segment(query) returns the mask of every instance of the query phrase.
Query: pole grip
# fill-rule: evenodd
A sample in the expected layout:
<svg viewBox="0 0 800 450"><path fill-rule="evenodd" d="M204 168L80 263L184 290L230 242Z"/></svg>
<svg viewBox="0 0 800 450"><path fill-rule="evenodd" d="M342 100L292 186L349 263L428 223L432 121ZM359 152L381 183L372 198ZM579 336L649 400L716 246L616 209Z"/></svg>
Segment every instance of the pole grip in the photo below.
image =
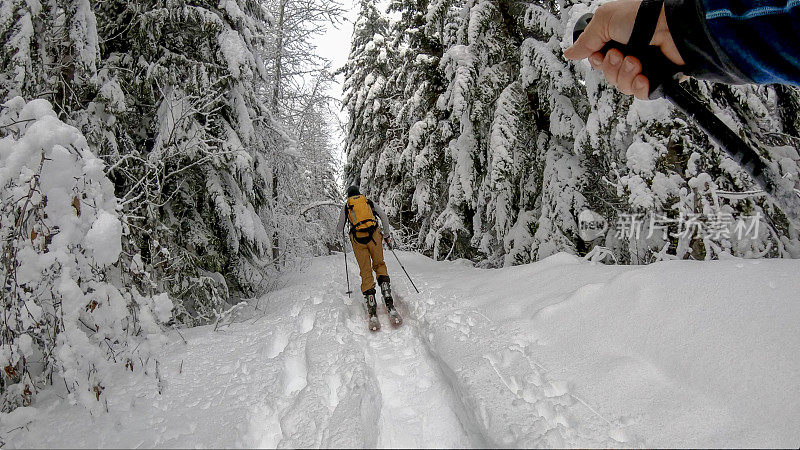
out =
<svg viewBox="0 0 800 450"><path fill-rule="evenodd" d="M658 46L650 46L652 45L641 46L637 49L632 43L624 44L614 41L608 41L600 51L604 56L610 49L618 49L623 55L636 57L642 63L642 74L648 78L650 91L649 94L650 99L655 99L663 96L662 86L666 83L670 82L674 82L675 75L681 72L681 67L675 64L666 57ZM593 13L586 13L577 22L573 30L573 42L577 41L580 35L583 33L593 17Z"/></svg>

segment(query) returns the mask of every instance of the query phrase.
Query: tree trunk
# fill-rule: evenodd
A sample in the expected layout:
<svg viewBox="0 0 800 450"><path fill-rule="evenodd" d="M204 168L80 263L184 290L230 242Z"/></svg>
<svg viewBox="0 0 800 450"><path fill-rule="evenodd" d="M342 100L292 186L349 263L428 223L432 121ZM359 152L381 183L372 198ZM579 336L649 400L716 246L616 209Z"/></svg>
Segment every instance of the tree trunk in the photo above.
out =
<svg viewBox="0 0 800 450"><path fill-rule="evenodd" d="M275 63L272 104L273 115L277 118L279 115L279 101L281 94L282 64L282 58L284 42L284 22L286 3L289 0L280 0L278 13L277 32L275 55ZM279 234L276 227L273 236L273 247L272 249L273 263L278 269L280 266L279 260L280 256L280 243ZM279 199L279 193L278 188L279 184L278 180L277 167L272 172L272 191L273 205L277 207Z"/></svg>

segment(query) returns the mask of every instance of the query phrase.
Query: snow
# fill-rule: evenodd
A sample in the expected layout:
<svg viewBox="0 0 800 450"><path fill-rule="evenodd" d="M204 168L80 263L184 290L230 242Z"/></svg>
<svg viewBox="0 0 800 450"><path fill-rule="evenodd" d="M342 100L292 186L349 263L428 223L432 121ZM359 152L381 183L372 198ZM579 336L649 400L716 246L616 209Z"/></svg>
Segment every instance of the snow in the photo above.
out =
<svg viewBox="0 0 800 450"><path fill-rule="evenodd" d="M115 362L151 360L149 350L159 347L160 326L152 317L147 300L134 289L119 286L119 272L110 267L120 258L123 234L113 184L104 173L104 163L92 153L80 130L59 121L47 100L35 100L27 103L18 97L4 103L0 116L8 133L0 141L0 181L4 187L2 194L2 237L8 248L6 281L7 318L0 364L8 372L25 370L25 377L8 376L4 382L4 396L9 408L36 402L39 388L48 384L58 386L65 401L95 414L102 412L105 398L101 393L119 377L109 377ZM171 314L163 315L164 321L171 319ZM17 366L21 354L26 357ZM141 332L154 335L152 340Z"/></svg>
<svg viewBox="0 0 800 450"><path fill-rule="evenodd" d="M47 391L34 405L0 416L3 438L9 448L30 447L498 447L791 447L800 440L800 383L799 334L795 325L800 321L800 260L665 261L647 266L605 266L562 253L532 264L493 270L479 269L457 262L436 262L416 253L398 252L422 293L415 294L394 260L388 262L406 324L393 330L381 308L382 331L369 334L360 299L346 297L342 255L317 258L304 270L283 280L283 288L251 303L260 313L226 327L200 327L171 333L155 377L135 372L107 391L109 413L91 414ZM358 278L351 258L351 283Z"/></svg>
<svg viewBox="0 0 800 450"><path fill-rule="evenodd" d="M242 37L236 30L228 29L219 34L217 40L223 56L228 64L228 68L233 78L238 79L243 75L241 70L245 70L245 75L251 76L250 69L253 65L254 59L252 53L248 50L247 46Z"/></svg>
<svg viewBox="0 0 800 450"><path fill-rule="evenodd" d="M165 323L171 319L172 313L174 306L171 300L167 294L163 293L153 297L154 306L153 311L160 322Z"/></svg>
<svg viewBox="0 0 800 450"><path fill-rule="evenodd" d="M102 266L107 266L116 263L122 250L121 240L122 238L122 226L117 216L102 210L88 232L85 239L85 243L88 249L92 250L95 261Z"/></svg>
<svg viewBox="0 0 800 450"><path fill-rule="evenodd" d="M115 111L123 112L127 110L127 107L125 101L125 95L118 81L114 79L115 80L109 80L104 83L100 89L100 93L104 98L108 99L109 105Z"/></svg>
<svg viewBox="0 0 800 450"><path fill-rule="evenodd" d="M653 209L655 205L655 199L653 193L649 188L647 182L639 175L620 177L620 183L628 188L629 194L629 202L633 208L648 210Z"/></svg>
<svg viewBox="0 0 800 450"><path fill-rule="evenodd" d="M648 143L637 140L629 146L626 153L627 163L628 167L635 173L641 175L648 175L652 176L656 163L656 161L659 156L658 152Z"/></svg>
<svg viewBox="0 0 800 450"><path fill-rule="evenodd" d="M71 2L71 11L69 36L77 52L76 59L87 73L92 74L96 72L97 61L100 54L97 29L97 20L89 0L75 0Z"/></svg>
<svg viewBox="0 0 800 450"><path fill-rule="evenodd" d="M635 128L646 124L649 122L654 122L668 123L672 118L671 116L673 108L671 103L667 99L660 98L658 99L645 101L637 99L633 100L628 111L627 120L630 127Z"/></svg>

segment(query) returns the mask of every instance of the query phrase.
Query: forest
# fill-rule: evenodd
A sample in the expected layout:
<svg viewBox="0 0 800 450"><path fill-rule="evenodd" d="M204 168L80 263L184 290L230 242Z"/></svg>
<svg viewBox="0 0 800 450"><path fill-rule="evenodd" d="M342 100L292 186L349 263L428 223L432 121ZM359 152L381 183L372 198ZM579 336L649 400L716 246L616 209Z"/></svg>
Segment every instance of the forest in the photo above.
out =
<svg viewBox="0 0 800 450"><path fill-rule="evenodd" d="M253 297L273 289L279 274L301 265L304 259L329 252L338 242L331 233L338 211L316 205L339 200L335 103L326 92L333 75L329 62L315 52L314 40L326 24L340 19L342 8L337 2L278 0L168 1L8 0L0 8L0 29L3 45L0 67L1 130L3 138L2 182L3 302L3 410L30 403L37 388L63 377L69 390L76 388L87 405L101 396L110 361L133 369L147 365L150 337L165 327L201 325L217 320L243 297Z"/></svg>

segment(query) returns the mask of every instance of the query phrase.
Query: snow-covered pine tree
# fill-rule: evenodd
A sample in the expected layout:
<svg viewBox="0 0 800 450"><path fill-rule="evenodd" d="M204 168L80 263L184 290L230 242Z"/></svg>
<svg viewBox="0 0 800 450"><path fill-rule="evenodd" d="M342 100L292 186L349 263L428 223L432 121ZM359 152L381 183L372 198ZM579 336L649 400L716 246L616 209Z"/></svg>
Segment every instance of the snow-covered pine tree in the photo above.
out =
<svg viewBox="0 0 800 450"><path fill-rule="evenodd" d="M103 44L98 97L83 110L77 120L108 159L113 177L127 209L131 227L141 231L132 235L131 247L140 252L147 268L157 277L154 281L180 300L181 321L209 320L225 306L231 292L251 292L270 271L269 255L272 245L269 217L274 206L269 195L271 162L269 158L272 119L258 88L267 74L257 49L265 45L268 20L259 2L228 0L218 3L105 2L96 9ZM112 130L105 130L106 113L117 119Z"/></svg>
<svg viewBox="0 0 800 450"><path fill-rule="evenodd" d="M263 55L268 55L271 17L262 3L250 0L227 0L220 2L111 1L91 5L88 1L10 2L2 18L5 49L2 61L3 99L16 95L50 98L61 118L83 130L92 148L108 163L108 176L114 181L129 232L125 247L128 260L141 257L151 278L139 280L143 289L166 289L179 300L178 316L185 324L212 319L233 292L254 292L278 270L272 262L273 236L288 224L276 218L288 209L296 216L298 199L277 198L272 193L278 177L293 177L293 171L280 164L278 148L293 140L268 106L272 81ZM319 242L318 233L304 243ZM286 179L285 186L294 186L294 181Z"/></svg>
<svg viewBox="0 0 800 450"><path fill-rule="evenodd" d="M436 174L429 164L434 158L418 157L429 138L443 139L437 129L439 119L435 111L435 102L444 88L444 82L438 67L442 54L442 46L437 35L431 36L424 30L430 23L442 25L448 22L444 16L453 13L447 1L437 7L437 17L426 17L428 2L397 1L390 2L389 12L399 15L400 19L390 26L377 10L373 2L364 2L355 28L346 86L346 106L350 114L348 142L348 164L345 170L349 182L361 183L367 192L377 198L390 215L400 219L395 225L402 225L400 233L413 232L412 241L424 236L431 223L432 201L447 200L431 194L445 186L441 181L432 185L430 177Z"/></svg>
<svg viewBox="0 0 800 450"><path fill-rule="evenodd" d="M348 163L345 169L347 179L346 183L360 183L362 176L372 179L376 162L374 158L386 145L392 99L386 79L392 71L391 65L395 60L394 49L389 41L389 22L378 9L375 0L361 0L359 13L354 25L350 54L347 64L340 70L344 75L344 94L343 103L350 116L347 128L346 151L348 155ZM357 167L350 162L354 160L360 161ZM370 186L376 193L379 186Z"/></svg>
<svg viewBox="0 0 800 450"><path fill-rule="evenodd" d="M463 20L458 16L460 1L442 0L431 2L412 2L397 0L389 3L389 11L400 15L400 19L392 24L392 45L402 49L397 55L396 69L390 76L389 83L395 91L400 92L393 116L391 128L393 144L401 149L398 169L403 175L403 190L392 196L393 202L401 202L398 208L403 214L403 219L412 218L419 225L420 237L424 236L430 226L431 194L443 186L430 185L431 168L435 158L420 158L419 153L425 146L442 148L447 137L437 127L443 116L435 107L438 98L445 91L447 83L439 66L446 46L442 39L454 39L453 32ZM434 139L441 145L433 145L427 142ZM387 186L384 195L392 190L393 186ZM440 159L444 153L430 155Z"/></svg>
<svg viewBox="0 0 800 450"><path fill-rule="evenodd" d="M618 240L612 230L606 235L605 246L614 250L619 262L648 263L660 258L669 257L702 259L716 257L724 252L740 256L790 256L796 237L786 226L779 230L770 224L772 220L755 199L743 198L726 203L719 201L725 190L732 192L749 191L753 186L742 170L721 152L697 126L665 101L649 102L631 101L608 87L597 73L591 72L585 64L569 65L577 80L585 86L586 94L569 90L572 103L561 103L569 115L571 110L578 111L581 118L585 117L585 126L575 136L574 154L581 155L584 179L578 186L587 207L600 211L614 223L631 213L639 213L644 219L655 218L665 228L649 233L650 224L644 223L642 236ZM734 87L692 81L695 93L707 102L718 115L739 117L749 125L740 129L764 130L781 128L780 119L767 111L775 111L769 88L748 86ZM738 217L755 213L764 214L758 238L727 236L723 233L708 237L699 232L682 233L680 229L694 216L709 218ZM532 66L547 67L560 59L561 50L570 44L563 34L586 9L577 4L554 29L562 44L543 52L533 52L528 60ZM535 28L547 14L532 7L528 11L529 24ZM746 98L748 105L732 106L736 113L730 113L730 93L739 91L733 97ZM588 106L574 100L588 98ZM567 128L576 131L575 123L570 123ZM732 231L733 225L728 223L727 231ZM573 240L580 247L582 241ZM530 38L525 43L535 44Z"/></svg>
<svg viewBox="0 0 800 450"><path fill-rule="evenodd" d="M402 221L416 228L420 242L436 256L476 257L476 249L488 255L492 246L497 246L497 240L482 232L486 211L486 200L481 194L481 184L486 178L486 158L491 134L497 140L504 138L501 118L493 128L496 101L507 86L518 63L520 38L512 20L504 16L496 3L482 1L477 4L447 1L428 3L396 1L389 6L402 16L394 26L394 40L401 49L395 67L403 67L393 73L390 82L401 95L392 120L403 149L398 159L394 145L373 156L376 160L398 160L397 170L411 177L394 174L394 180L403 179L401 186L391 180L379 189L385 203L393 204L393 199L399 199L399 204L388 209L406 214ZM508 114L519 105L512 88L506 93L503 113ZM356 157L357 166L369 173L369 161L365 165ZM528 136L506 136L526 143ZM407 217L408 211L416 216L411 222ZM498 170L496 183L502 183Z"/></svg>
<svg viewBox="0 0 800 450"><path fill-rule="evenodd" d="M401 17L394 26L410 30L417 42L441 42L442 59L434 58L435 70L445 86L433 103L403 101L388 122L400 125L398 133L406 148L400 162L413 161L411 172L414 176L413 187L399 173L392 177L371 176L374 161L390 160L396 150L387 144L370 152L350 152L351 165L367 171L361 182L380 193L403 192L402 198L413 199L412 207L401 203L392 214L420 234L416 244L438 258L469 257L490 265L523 263L564 251L582 254L598 243L610 249L619 262L648 263L660 258L712 258L726 253L742 256L797 256L797 236L765 197L734 194L754 188L742 171L716 147L700 129L664 101L650 102L631 101L612 89L584 63L568 63L561 54L571 40L565 33L579 16L593 7L565 2L513 2L477 1L468 3L394 4ZM692 90L740 131L772 146L769 151L787 174L797 170L795 119L786 113L796 106L796 88L731 87L692 82ZM679 233L687 219L699 214L709 218L762 214L758 238L732 238L728 232L706 237L697 232ZM587 245L578 238L577 217L586 207L603 214L613 224L604 239ZM618 237L614 225L631 214L657 218L669 233L649 232L646 223L639 238ZM410 60L429 60L422 48L403 44L401 53ZM397 69L388 79L415 79L424 69L404 66L402 75ZM417 215L412 219L397 213L411 210ZM414 98L407 89L400 98ZM351 128L361 124L355 115Z"/></svg>
<svg viewBox="0 0 800 450"><path fill-rule="evenodd" d="M49 0L41 2L9 0L0 9L0 32L4 45L0 63L0 97L4 101L2 131L7 146L26 133L28 118L17 120L24 97L49 99L69 141L60 145L76 155L79 162L62 188L76 191L72 206L82 221L74 233L54 233L54 226L66 230L59 221L73 221L68 207L45 215L36 212L56 205L55 193L43 202L38 184L28 182L30 216L20 213L18 193L25 189L24 177L53 177L49 161L40 167L3 164L8 180L4 225L6 252L4 302L3 347L5 408L28 402L40 379L62 369L68 390L87 383L76 374L88 374L94 397L100 398L107 370L101 359L126 356L125 349L136 348L148 362L143 338L167 323L197 324L214 319L228 304L230 297L268 288L283 265L329 250L334 213L308 207L337 196L332 154L331 117L324 92L330 80L324 61L313 55L312 39L338 9L330 2L292 2L285 19L284 76L274 77L276 24L267 1L241 0L166 2L157 0L93 2L85 0ZM93 239L95 216L84 203L118 221L122 252L118 260L91 260ZM38 279L27 269L21 282L14 270L17 252L57 248L65 254L59 270L76 269L67 274L46 268L55 252L31 260L46 270ZM54 296L69 284L70 274L86 299L71 291L70 310L62 315ZM87 334L73 353L77 359L54 355L54 345L80 337L75 331ZM30 374L24 359L43 358L44 371ZM105 176L102 171L93 154L105 161Z"/></svg>
<svg viewBox="0 0 800 450"><path fill-rule="evenodd" d="M586 163L587 180L582 190L590 207L612 218L633 225L626 216L635 212L644 222L641 235L617 239L614 233L607 233L604 246L614 250L618 261L639 264L665 258L711 259L726 254L748 257L772 256L789 257L797 254L797 237L768 198L758 192L750 179L697 125L665 101L643 102L624 98L608 87L596 73L590 73L586 65L577 65L585 83L590 104L585 130L576 140L576 152L582 148ZM736 86L717 85L694 80L685 85L730 125L744 136L750 135L754 146L766 149L768 159L777 160L797 151L786 146L768 147L778 142L768 137L783 128L774 87ZM737 223L729 223L732 218L742 218L748 227L757 222L757 235L734 233ZM796 172L797 159L791 158ZM695 219L702 221L702 226L696 225ZM759 218L752 222L748 217ZM653 223L657 228L650 232ZM621 108L625 115L617 113Z"/></svg>

